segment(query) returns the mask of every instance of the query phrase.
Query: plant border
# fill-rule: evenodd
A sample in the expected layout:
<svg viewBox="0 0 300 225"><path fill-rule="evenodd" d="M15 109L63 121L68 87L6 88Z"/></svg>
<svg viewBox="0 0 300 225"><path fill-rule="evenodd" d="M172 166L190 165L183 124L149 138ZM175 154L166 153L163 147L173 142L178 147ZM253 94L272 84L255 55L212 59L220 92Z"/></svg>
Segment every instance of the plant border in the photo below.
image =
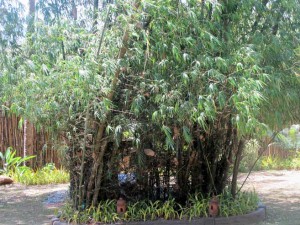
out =
<svg viewBox="0 0 300 225"><path fill-rule="evenodd" d="M156 224L165 225L206 225L210 224L221 225L238 225L253 224L257 224L257 223L265 220L266 218L266 206L260 203L255 211L243 215L224 217L210 217L200 218L189 220L181 219L183 220L167 220L161 219L149 221L122 222L117 224L128 225L158 225ZM53 225L66 225L70 223L61 222L60 223L58 218L53 218L50 224ZM109 225L113 225L111 224L106 224Z"/></svg>

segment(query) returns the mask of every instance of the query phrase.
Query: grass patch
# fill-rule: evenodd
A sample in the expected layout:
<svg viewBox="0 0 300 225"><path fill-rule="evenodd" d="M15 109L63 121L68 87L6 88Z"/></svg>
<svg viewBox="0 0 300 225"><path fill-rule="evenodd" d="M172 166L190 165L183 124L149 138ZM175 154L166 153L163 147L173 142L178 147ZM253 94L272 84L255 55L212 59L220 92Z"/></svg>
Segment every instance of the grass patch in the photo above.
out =
<svg viewBox="0 0 300 225"><path fill-rule="evenodd" d="M67 203L63 208L60 214L62 219L68 222L79 223L79 224L88 222L111 223L137 221L142 221L162 219L169 220L177 219L180 220L189 220L202 217L208 217L209 198L205 198L200 194L196 194L189 197L187 205L183 206L175 202L175 200L171 199L167 201L156 201L154 202L145 200L136 202L128 202L127 211L122 215L117 214L116 209L116 200L109 200L101 202L98 206L93 206L82 211L74 210L71 204ZM235 199L233 199L229 191L225 191L222 195L217 196L220 202L219 215L223 217L246 214L257 209L259 198L255 192L242 192L237 195Z"/></svg>
<svg viewBox="0 0 300 225"><path fill-rule="evenodd" d="M55 168L54 164L48 164L42 168L35 171L34 170L30 168L25 166L21 166L17 167L14 171L10 173L10 176L17 182L27 185L35 185L54 184L65 183L69 182L70 178L69 179L69 174L66 170L62 169L59 169Z"/></svg>

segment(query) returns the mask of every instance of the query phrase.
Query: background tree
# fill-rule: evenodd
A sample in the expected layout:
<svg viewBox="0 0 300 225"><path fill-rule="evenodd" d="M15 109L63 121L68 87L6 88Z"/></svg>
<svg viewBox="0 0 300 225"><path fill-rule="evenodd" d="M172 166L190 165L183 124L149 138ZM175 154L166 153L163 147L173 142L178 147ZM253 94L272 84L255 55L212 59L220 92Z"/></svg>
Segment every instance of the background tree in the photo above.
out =
<svg viewBox="0 0 300 225"><path fill-rule="evenodd" d="M1 81L0 88L0 93L3 97L3 93L10 92L11 85L15 83L16 78L12 75L16 68L17 62L17 56L20 51L20 40L23 36L24 26L24 15L22 12L24 8L18 1L12 1L9 5L7 1L1 0L0 3L0 11L1 15L0 20L0 50L1 48L0 55L1 58L0 63L0 77ZM11 57L15 60L10 60ZM9 95L12 93L6 93Z"/></svg>

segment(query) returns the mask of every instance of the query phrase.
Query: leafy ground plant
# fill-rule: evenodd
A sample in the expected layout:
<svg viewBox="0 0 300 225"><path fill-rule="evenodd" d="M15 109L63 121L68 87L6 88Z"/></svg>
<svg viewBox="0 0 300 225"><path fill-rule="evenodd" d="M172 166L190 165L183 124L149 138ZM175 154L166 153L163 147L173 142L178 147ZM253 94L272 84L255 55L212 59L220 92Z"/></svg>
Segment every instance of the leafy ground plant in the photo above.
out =
<svg viewBox="0 0 300 225"><path fill-rule="evenodd" d="M261 166L260 166L262 170L280 170L284 169L289 170L293 169L298 170L300 169L300 156L298 153L295 157L291 157L284 159L277 157L267 156L262 158L261 162Z"/></svg>
<svg viewBox="0 0 300 225"><path fill-rule="evenodd" d="M101 202L98 206L93 206L82 211L74 210L71 203L67 203L63 209L61 214L61 218L68 222L83 223L92 221L102 223L115 223L124 221L128 222L133 221L141 221L162 219L169 220L177 219L180 220L184 219L189 220L202 217L208 217L209 198L204 197L199 193L190 196L186 206L179 205L174 199L170 199L164 202L160 201L151 202L151 201L128 202L127 210L122 216L116 213L116 200L109 200ZM256 209L258 205L259 199L255 192L241 192L237 194L235 199L231 196L230 191L226 190L222 194L217 196L220 203L219 216L225 217L229 216L246 214Z"/></svg>
<svg viewBox="0 0 300 225"><path fill-rule="evenodd" d="M252 139L248 141L247 142L244 148L241 162L239 167L239 171L242 172L248 172L252 167L256 160L258 156L258 153L260 146L257 140L253 139ZM254 166L253 170L259 170L259 163L258 163Z"/></svg>
<svg viewBox="0 0 300 225"><path fill-rule="evenodd" d="M16 168L16 169L12 175L13 179L18 182L23 184L30 185L35 185L52 184L65 183L69 182L69 173L65 170L61 168L62 169L59 169L55 168L55 165L50 163L50 164L45 165L42 169L39 169L35 171L29 167L23 166Z"/></svg>
<svg viewBox="0 0 300 225"><path fill-rule="evenodd" d="M208 210L209 205L209 201L206 197L205 199L201 193L196 193L196 194L189 197L189 207L186 208L184 214L190 219L197 217L207 217L208 215L207 208Z"/></svg>
<svg viewBox="0 0 300 225"><path fill-rule="evenodd" d="M12 149L14 148L8 147L4 154L1 151L0 154L1 163L2 169L0 166L0 174L3 173L1 174L11 175L11 173L13 173L20 167L22 167L22 163L23 163L35 157L36 156L32 156L22 157L16 156L16 150Z"/></svg>
<svg viewBox="0 0 300 225"><path fill-rule="evenodd" d="M253 192L239 192L233 200L231 193L229 191L225 190L223 194L219 196L220 206L220 211L219 215L225 217L246 214L256 209L259 201L258 195L253 191Z"/></svg>

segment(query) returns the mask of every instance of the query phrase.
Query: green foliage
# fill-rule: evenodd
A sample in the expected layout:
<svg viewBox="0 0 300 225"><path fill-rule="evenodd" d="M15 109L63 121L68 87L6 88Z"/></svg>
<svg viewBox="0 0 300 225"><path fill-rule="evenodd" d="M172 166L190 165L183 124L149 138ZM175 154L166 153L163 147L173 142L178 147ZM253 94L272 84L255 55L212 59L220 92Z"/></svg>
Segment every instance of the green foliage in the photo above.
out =
<svg viewBox="0 0 300 225"><path fill-rule="evenodd" d="M15 0L13 0L8 3L8 2L4 0L0 0L0 11L1 15L0 20L1 29L0 38L0 49L2 50L0 54L8 53L9 48L13 48L17 47L20 41L19 38L23 36L23 33L25 16L23 12L24 11L24 7L19 1ZM1 63L0 61L0 69L1 67L2 61Z"/></svg>
<svg viewBox="0 0 300 225"><path fill-rule="evenodd" d="M240 193L233 199L230 192L225 190L223 194L219 197L220 205L220 216L226 216L224 217L239 215L249 213L257 208L259 202L259 198L255 192L242 192Z"/></svg>
<svg viewBox="0 0 300 225"><path fill-rule="evenodd" d="M286 149L290 150L294 150L298 151L298 150L300 146L300 126L299 124L295 124L290 127L291 128L286 128L281 131L278 140L284 147Z"/></svg>
<svg viewBox="0 0 300 225"><path fill-rule="evenodd" d="M69 173L63 169L56 169L54 165L55 164L49 164L45 165L42 169L39 169L35 171L32 169L28 167L24 166L16 168L13 173L11 173L12 178L17 182L27 185L37 185L52 184L56 184L65 183L69 182Z"/></svg>
<svg viewBox="0 0 300 225"><path fill-rule="evenodd" d="M260 168L263 170L283 170L281 169L292 170L290 169L299 170L300 168L300 157L298 152L295 156L293 156L286 158L283 159L279 157L275 157L269 156L262 157L260 164Z"/></svg>
<svg viewBox="0 0 300 225"><path fill-rule="evenodd" d="M188 207L184 210L184 214L190 219L200 217L206 217L208 216L208 212L207 210L209 206L209 199L203 197L201 193L196 193L196 194L189 197L188 203Z"/></svg>
<svg viewBox="0 0 300 225"><path fill-rule="evenodd" d="M264 169L268 170L275 169L283 169L283 165L286 164L282 162L284 161L279 159L280 158L268 157L264 157L261 162L261 168Z"/></svg>
<svg viewBox="0 0 300 225"><path fill-rule="evenodd" d="M61 211L57 211L56 209L56 213L59 214L61 219L69 223L77 224L81 224L85 222L90 221L90 216L88 213L80 211L74 211L74 209L71 204L72 203L67 202L62 208Z"/></svg>
<svg viewBox="0 0 300 225"><path fill-rule="evenodd" d="M265 22L269 27L276 24L277 19L260 3L253 1L243 3L233 2L234 7L218 2L214 4L209 3L200 11L201 5L193 1L175 6L172 2L160 1L154 3L149 0L142 3L147 12L133 12L130 3L117 2L117 6L126 8L130 14L136 17L132 24L125 15L119 14L111 28L106 31L101 49L101 54L97 57L98 37L90 33L90 29L67 20L66 6L60 0L55 7L47 1L41 1L39 8L45 16L45 21L36 24L34 45L30 46L22 45L20 56L12 59L20 66L13 70L7 70L9 65L4 65L3 83L8 85L3 89L8 91L3 97L2 103L11 102L10 111L31 118L33 122L49 129L59 129L70 130L70 123L85 110L88 103L92 102L95 116L101 121L108 110L113 110L116 106L105 97L109 90L112 78L117 67L129 67L129 74L121 74L130 78L136 87L132 89L125 88L120 92L128 105L125 109L137 115L146 112L161 126L166 136L166 146L172 148L173 144L167 129L175 119L178 124L195 123L206 131L210 126L207 121L215 121L220 114L231 114L233 122L239 129L239 133L258 133L257 127L264 128L264 123L272 118L279 119L284 115L295 116L299 115L293 112L277 114L283 109L280 104L290 104L295 99L290 95L283 101L279 101L286 90L296 92L296 87L300 83L286 68L293 63L294 51L298 43L292 44L296 34L292 26L280 31L282 38L273 34L263 26ZM122 26L130 29L131 44L128 50L128 57L120 61L115 58L120 46L123 31ZM145 17L152 18L150 25L151 31L134 29L133 24ZM284 4L268 4L275 11L282 10L293 15L295 12ZM193 138L190 132L185 132L192 127L184 127L183 138L189 143ZM225 27L223 19L226 9L231 22ZM63 43L67 60L62 59L61 43ZM201 18L210 13L211 21L204 22ZM275 117L270 116L270 108L276 108ZM29 47L33 50L29 58L25 55ZM266 9L265 20L258 21ZM298 16L290 17L296 20L289 23L296 23ZM145 93L151 94L149 99L145 99ZM145 77L135 77L142 72ZM283 28L286 21L279 21ZM275 102L277 107L268 107ZM84 51L84 57L77 52ZM122 116L116 120L121 123ZM146 55L143 49L146 45ZM290 5L297 4L291 1ZM265 32L256 32L261 29ZM290 77L284 76L287 72ZM244 18L250 18L251 22Z"/></svg>
<svg viewBox="0 0 300 225"><path fill-rule="evenodd" d="M104 202L101 202L96 209L93 205L90 209L89 207L88 214L93 216L91 217L96 221L101 221L105 223L110 223L118 221L120 218L118 214L116 212L116 201L112 200L108 200Z"/></svg>
<svg viewBox="0 0 300 225"><path fill-rule="evenodd" d="M0 152L0 156L2 168L0 168L0 173L3 173L9 175L13 173L19 169L23 167L21 165L25 162L35 157L36 156L28 156L21 158L23 157L16 156L16 150L12 149L14 148L9 147L4 153Z"/></svg>
<svg viewBox="0 0 300 225"><path fill-rule="evenodd" d="M23 158L16 156L16 151L9 147L4 154L0 152L0 158L2 161L1 166L2 164L2 169L0 169L0 173L3 173L10 176L17 182L27 185L55 184L60 183L64 183L69 182L69 173L63 169L56 169L54 164L49 163L42 168L35 171L29 167L22 164L36 156L28 156Z"/></svg>
<svg viewBox="0 0 300 225"><path fill-rule="evenodd" d="M178 211L177 213L176 208L177 202L176 204L175 199L171 199L166 201L157 209L157 216L160 218L164 218L166 220L170 220L178 218Z"/></svg>
<svg viewBox="0 0 300 225"><path fill-rule="evenodd" d="M243 151L242 159L240 163L240 167L239 168L240 172L247 172L251 169L258 157L258 153L260 146L257 140L253 139L247 142ZM258 163L254 166L254 170L258 170L259 168L259 163Z"/></svg>
<svg viewBox="0 0 300 225"><path fill-rule="evenodd" d="M208 217L209 198L205 198L199 193L189 196L188 205L184 207L176 203L174 199L171 199L164 202L158 201L153 202L151 201L141 201L134 203L128 203L127 210L123 215L118 215L116 212L116 201L114 200L101 201L97 207L93 206L82 211L74 211L74 210L69 202L62 208L61 217L64 221L79 223L84 223L90 221L104 223L117 223L121 221L131 222L132 221L141 221L162 219L169 220L179 219L180 220L189 220L202 217ZM219 215L225 217L245 214L253 211L258 207L259 199L255 192L240 192L234 200L228 190L218 196L220 204Z"/></svg>

